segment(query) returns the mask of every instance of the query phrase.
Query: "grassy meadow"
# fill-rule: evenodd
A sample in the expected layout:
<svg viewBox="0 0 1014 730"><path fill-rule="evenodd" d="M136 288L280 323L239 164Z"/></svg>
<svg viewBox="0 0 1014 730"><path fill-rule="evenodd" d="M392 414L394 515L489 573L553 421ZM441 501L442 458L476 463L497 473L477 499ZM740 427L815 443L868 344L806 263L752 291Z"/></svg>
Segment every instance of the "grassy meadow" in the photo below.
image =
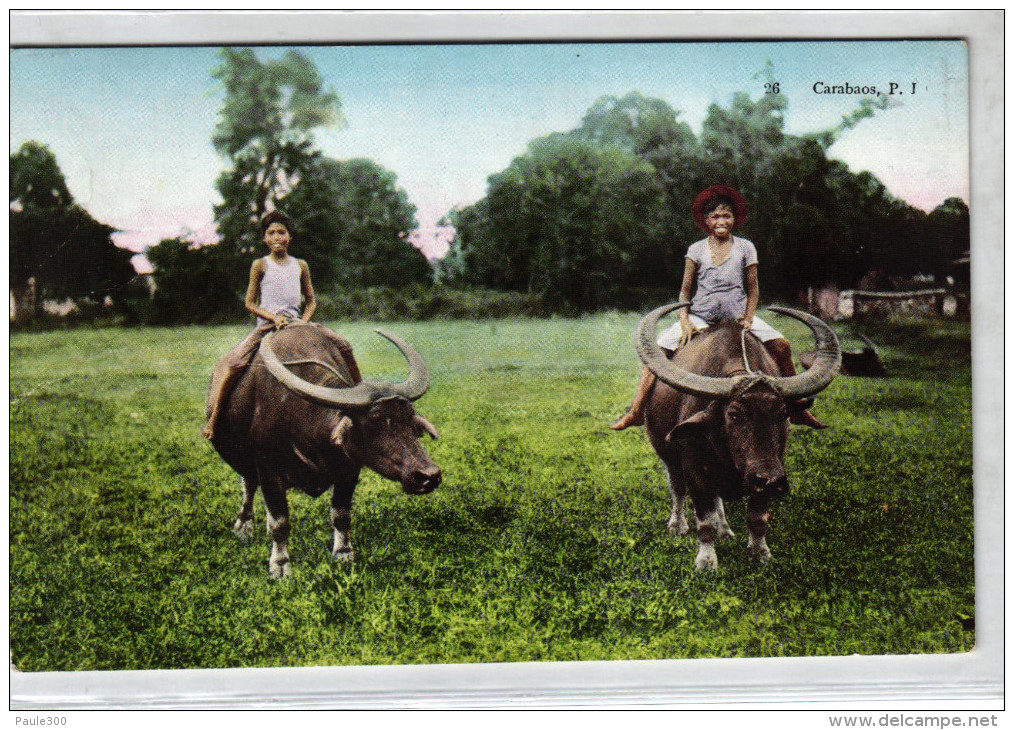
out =
<svg viewBox="0 0 1014 730"><path fill-rule="evenodd" d="M12 662L23 671L136 669L962 652L974 646L970 335L968 322L902 321L869 330L892 377L879 380L839 377L819 398L814 412L833 427L821 433L793 427L787 459L792 491L772 508L769 566L747 558L744 505L731 503L726 511L737 538L719 544L719 572L695 574L696 537L674 538L665 532L670 504L663 473L640 428L614 434L606 425L628 405L640 370L631 342L636 314L603 314L577 319L399 322L380 325L413 343L432 369L432 387L416 406L442 433L425 446L444 470L444 484L429 496L409 497L396 485L364 470L353 508L354 565L330 561L329 500L291 493L293 576L270 581L263 506L258 496L254 538L243 544L230 531L240 503L239 479L198 435L211 365L248 331L245 326L87 330L16 334L10 338L10 634ZM402 379L403 358L365 322L330 322L353 342L365 377ZM802 324L771 315L799 352L813 342Z"/></svg>

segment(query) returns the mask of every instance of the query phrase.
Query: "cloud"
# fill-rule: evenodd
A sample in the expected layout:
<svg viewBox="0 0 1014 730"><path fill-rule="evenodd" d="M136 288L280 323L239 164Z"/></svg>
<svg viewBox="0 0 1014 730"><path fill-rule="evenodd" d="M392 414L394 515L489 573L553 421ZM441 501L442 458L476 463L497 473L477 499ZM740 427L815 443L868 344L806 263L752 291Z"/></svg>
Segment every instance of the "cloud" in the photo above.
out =
<svg viewBox="0 0 1014 730"><path fill-rule="evenodd" d="M218 243L219 239L210 208L202 207L181 207L167 210L146 206L107 222L118 230L112 237L115 244L119 247L133 251L141 252L167 238L181 237L201 244Z"/></svg>

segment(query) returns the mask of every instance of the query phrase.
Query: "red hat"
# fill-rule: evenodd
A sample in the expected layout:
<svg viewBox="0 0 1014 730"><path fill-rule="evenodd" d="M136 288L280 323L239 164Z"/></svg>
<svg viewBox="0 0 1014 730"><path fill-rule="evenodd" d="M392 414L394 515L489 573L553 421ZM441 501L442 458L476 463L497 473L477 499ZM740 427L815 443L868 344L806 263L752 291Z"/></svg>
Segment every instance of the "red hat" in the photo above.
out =
<svg viewBox="0 0 1014 730"><path fill-rule="evenodd" d="M716 196L726 196L732 201L736 228L741 225L747 220L747 204L738 191L733 188L723 185L712 185L698 194L692 203L692 216L695 223L707 232L704 209L708 202Z"/></svg>

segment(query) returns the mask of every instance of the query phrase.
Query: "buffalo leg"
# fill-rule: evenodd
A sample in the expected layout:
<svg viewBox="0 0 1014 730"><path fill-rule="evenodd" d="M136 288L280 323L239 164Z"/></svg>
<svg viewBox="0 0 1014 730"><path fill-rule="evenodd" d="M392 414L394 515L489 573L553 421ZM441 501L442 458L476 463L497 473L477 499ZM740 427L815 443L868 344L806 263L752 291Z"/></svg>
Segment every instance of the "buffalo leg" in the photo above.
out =
<svg viewBox="0 0 1014 730"><path fill-rule="evenodd" d="M287 576L291 573L291 568L287 545L290 531L289 513L284 482L279 478L273 477L263 485L263 494L267 515L267 529L272 541L272 547L269 562L269 574L273 579Z"/></svg>
<svg viewBox="0 0 1014 730"><path fill-rule="evenodd" d="M687 494L686 488L682 480L682 475L667 465L667 477L672 503L672 510L667 526L669 533L677 535L687 535L689 528L684 511Z"/></svg>
<svg viewBox="0 0 1014 730"><path fill-rule="evenodd" d="M752 495L748 502L748 513L747 520L749 535L747 548L748 554L764 563L770 561L771 554L766 542L766 538L769 516L770 497L764 495Z"/></svg>
<svg viewBox="0 0 1014 730"><path fill-rule="evenodd" d="M241 482L243 486L243 498L241 508L234 523L233 530L237 537L245 541L251 537L254 517L253 508L255 495L258 488L258 482L255 476L241 476Z"/></svg>
<svg viewBox="0 0 1014 730"><path fill-rule="evenodd" d="M728 524L724 508L724 503L722 499L718 497L716 510L717 516L716 530L717 529L716 539L720 540L722 539L735 537L735 534Z"/></svg>
<svg viewBox="0 0 1014 730"><path fill-rule="evenodd" d="M351 480L351 487L344 484L338 483L333 487L330 514L331 523L333 527L334 537L332 552L333 559L337 561L350 561L354 559L354 552L350 543L351 507L352 497L358 477L358 469Z"/></svg>
<svg viewBox="0 0 1014 730"><path fill-rule="evenodd" d="M715 541L719 538L722 512L721 501L716 495L694 494L693 496L699 547L695 562L695 566L698 571L709 570L717 570L718 566L717 554L715 550Z"/></svg>

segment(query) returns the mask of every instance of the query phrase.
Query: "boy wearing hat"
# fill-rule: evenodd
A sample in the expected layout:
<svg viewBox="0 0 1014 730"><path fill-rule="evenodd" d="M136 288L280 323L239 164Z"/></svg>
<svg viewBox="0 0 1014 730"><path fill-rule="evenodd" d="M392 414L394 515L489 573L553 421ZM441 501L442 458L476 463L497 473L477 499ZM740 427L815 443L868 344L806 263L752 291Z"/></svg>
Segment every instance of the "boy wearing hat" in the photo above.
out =
<svg viewBox="0 0 1014 730"><path fill-rule="evenodd" d="M735 319L761 341L775 360L783 376L795 375L790 345L781 333L755 315L759 297L756 250L751 241L733 235L733 229L746 221L747 209L745 201L735 189L722 185L713 185L701 192L693 201L692 212L695 223L708 233L708 237L691 245L688 250L679 301L691 301L690 307L679 309L679 321L658 336L658 345L667 350L675 350L711 324L726 319ZM627 413L610 426L614 431L643 424L643 407L655 380L654 375L645 367L632 404ZM793 410L789 422L819 429L827 427L806 410Z"/></svg>

